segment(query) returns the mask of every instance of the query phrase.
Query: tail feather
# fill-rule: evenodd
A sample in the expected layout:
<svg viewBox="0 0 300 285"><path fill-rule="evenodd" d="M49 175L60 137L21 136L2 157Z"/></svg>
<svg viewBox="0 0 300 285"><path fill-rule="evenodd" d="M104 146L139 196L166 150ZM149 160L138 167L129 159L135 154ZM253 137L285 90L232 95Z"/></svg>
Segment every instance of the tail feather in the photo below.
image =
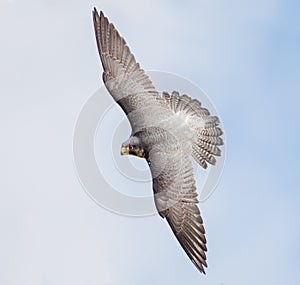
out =
<svg viewBox="0 0 300 285"><path fill-rule="evenodd" d="M204 168L207 169L207 163L214 165L216 164L216 160L215 156L221 156L221 151L219 147L224 143L221 137L220 137L223 133L222 129L218 126L220 122L218 116L211 116L209 111L201 106L201 103L197 100L192 98L187 95L179 95L178 91L173 91L170 96L168 92L163 92L163 97L170 108L176 113L180 113L184 114L187 123L190 128L194 134L194 139L192 147L192 155L197 162Z"/></svg>
<svg viewBox="0 0 300 285"><path fill-rule="evenodd" d="M172 93L171 100L171 109L175 111L175 113L180 100L180 96L178 92L177 91L173 91Z"/></svg>
<svg viewBox="0 0 300 285"><path fill-rule="evenodd" d="M218 156L222 155L221 154L221 150L216 146L212 144L206 142L200 141L202 140L197 140L196 145L202 149L203 149L211 154Z"/></svg>
<svg viewBox="0 0 300 285"><path fill-rule="evenodd" d="M186 107L188 110L189 106L189 103L191 99L190 97L184 94L185 95L180 96L180 101L177 107L176 112L185 112Z"/></svg>
<svg viewBox="0 0 300 285"><path fill-rule="evenodd" d="M224 144L223 139L219 137L212 137L204 135L199 135L198 138L199 141L207 142L207 143L218 146L218 145L220 146Z"/></svg>
<svg viewBox="0 0 300 285"><path fill-rule="evenodd" d="M221 128L214 126L215 127L210 127L200 130L200 133L203 135L211 137L218 137L222 135L223 134L223 130L222 132Z"/></svg>

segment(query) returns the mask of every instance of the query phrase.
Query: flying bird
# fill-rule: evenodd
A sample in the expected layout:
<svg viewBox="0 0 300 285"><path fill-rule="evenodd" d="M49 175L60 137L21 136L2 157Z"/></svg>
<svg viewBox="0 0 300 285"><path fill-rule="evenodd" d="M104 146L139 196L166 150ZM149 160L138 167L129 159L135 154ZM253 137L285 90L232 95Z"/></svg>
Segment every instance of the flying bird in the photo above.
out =
<svg viewBox="0 0 300 285"><path fill-rule="evenodd" d="M151 171L155 205L160 216L166 219L178 241L188 256L200 272L205 273L204 267L207 267L206 256L207 249L206 244L205 231L199 209L191 156L204 168L208 167L207 163L215 165L217 156L221 155L220 147L223 143L221 136L223 132L219 126L219 120L217 116L211 116L209 111L201 105L199 101L185 94L181 95L175 90L171 94L164 92L160 95L149 78L134 57L124 39L104 15L101 10L100 15L95 8L93 12L93 17L97 46L103 68L103 80L107 90L124 111L130 122L132 130L130 138L121 145L121 155L133 155L145 159Z"/></svg>

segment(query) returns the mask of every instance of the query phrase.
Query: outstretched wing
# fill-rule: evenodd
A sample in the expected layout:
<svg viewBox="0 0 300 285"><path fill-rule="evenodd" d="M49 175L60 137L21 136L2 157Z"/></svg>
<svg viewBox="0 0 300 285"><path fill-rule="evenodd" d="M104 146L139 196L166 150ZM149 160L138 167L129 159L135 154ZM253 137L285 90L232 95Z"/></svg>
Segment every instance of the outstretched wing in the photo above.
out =
<svg viewBox="0 0 300 285"><path fill-rule="evenodd" d="M200 272L205 273L204 267L207 267L205 251L207 251L206 244L205 231L199 209L197 205L198 201L193 171L192 163L189 158L191 153L191 147L178 148L176 151L164 152L158 146L157 151L153 150L149 153L148 164L149 162L153 180L153 186L155 202L159 214L164 218L166 218L174 234L184 250Z"/></svg>
<svg viewBox="0 0 300 285"><path fill-rule="evenodd" d="M101 10L100 16L95 8L93 14L95 32L99 54L102 64L104 70L103 75L103 80L109 92L121 107L127 115L134 111L141 114L135 115L140 121L147 120L143 114L143 108L147 108L149 106L155 107L155 106L167 108L166 104L155 89L151 81L144 71L136 61L125 41L119 34L112 23L110 23ZM135 122L129 117L132 126Z"/></svg>

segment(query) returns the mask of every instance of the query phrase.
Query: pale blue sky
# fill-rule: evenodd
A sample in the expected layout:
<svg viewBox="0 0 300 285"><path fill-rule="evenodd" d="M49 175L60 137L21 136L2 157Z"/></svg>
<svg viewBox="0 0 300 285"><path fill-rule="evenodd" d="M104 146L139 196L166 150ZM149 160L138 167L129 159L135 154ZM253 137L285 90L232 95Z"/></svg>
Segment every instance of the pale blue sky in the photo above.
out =
<svg viewBox="0 0 300 285"><path fill-rule="evenodd" d="M210 285L299 284L300 238L299 204L300 200L298 181L299 137L297 117L300 100L300 23L299 16L300 4L296 1L188 1L128 1L114 0L92 1L0 0L1 63L0 68L1 159L0 240L0 284L60 284L84 285L113 284L206 284ZM227 155L224 173L218 188L208 201L200 205L207 230L209 267L206 276L199 274L178 245L166 223L158 216L143 218L133 218L115 215L99 207L85 193L76 177L72 156L72 140L74 125L82 104L102 85L101 68L96 48L90 10L95 6L103 10L124 37L144 69L168 71L186 77L202 88L212 100L222 118L226 133Z"/></svg>

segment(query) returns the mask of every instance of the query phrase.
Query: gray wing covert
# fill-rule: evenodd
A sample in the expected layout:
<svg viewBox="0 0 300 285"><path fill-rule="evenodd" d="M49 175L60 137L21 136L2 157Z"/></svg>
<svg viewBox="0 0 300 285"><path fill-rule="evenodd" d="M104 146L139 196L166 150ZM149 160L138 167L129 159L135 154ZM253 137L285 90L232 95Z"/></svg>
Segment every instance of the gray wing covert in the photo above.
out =
<svg viewBox="0 0 300 285"><path fill-rule="evenodd" d="M197 205L198 201L192 163L190 159L190 152L187 148L183 151L182 149L174 152L168 152L154 151L150 152L148 161L150 165L153 181L153 186L155 203L158 211L161 216L166 219L177 239L188 256L201 273L205 273L204 267L207 267L205 251L207 251L206 244L205 231L199 209Z"/></svg>
<svg viewBox="0 0 300 285"><path fill-rule="evenodd" d="M143 120L142 109L151 106L157 106L167 108L166 104L155 89L151 81L144 71L136 61L125 41L119 34L112 23L111 24L101 11L100 16L95 8L93 14L95 32L98 49L104 71L103 74L103 80L108 91L122 108L127 115L133 111L140 112L139 120ZM133 123L131 119L129 118L130 122Z"/></svg>

